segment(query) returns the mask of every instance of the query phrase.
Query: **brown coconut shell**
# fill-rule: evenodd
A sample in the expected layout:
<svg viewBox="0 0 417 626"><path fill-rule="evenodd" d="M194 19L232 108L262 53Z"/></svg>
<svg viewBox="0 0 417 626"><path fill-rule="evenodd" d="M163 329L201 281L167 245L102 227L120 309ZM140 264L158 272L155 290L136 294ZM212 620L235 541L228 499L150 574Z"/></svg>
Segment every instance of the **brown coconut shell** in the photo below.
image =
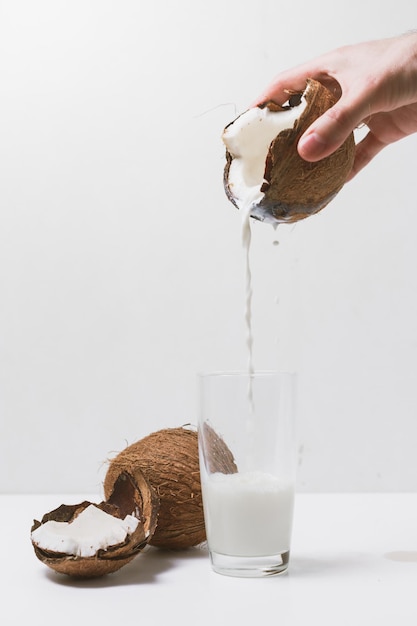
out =
<svg viewBox="0 0 417 626"><path fill-rule="evenodd" d="M140 521L135 531L122 543L99 550L93 557L83 557L54 552L40 548L32 539L32 543L36 555L42 562L57 572L80 578L89 578L102 576L116 571L131 561L148 543L156 527L159 507L159 500L155 492L140 471L136 469L133 473L122 472L118 477L109 496L108 500L94 505L105 512L123 520L128 515L135 515ZM31 532L37 529L40 525L52 520L60 522L71 522L86 508L90 506L91 502L85 501L75 505L61 505L57 509L45 514L40 522L35 519Z"/></svg>
<svg viewBox="0 0 417 626"><path fill-rule="evenodd" d="M157 493L160 501L160 507L157 526L149 544L162 548L175 549L189 548L204 542L206 538L200 478L198 444L198 433L188 428L180 427L159 430L132 444L123 450L110 462L104 482L104 491L105 495L110 493L121 472L132 471L139 468Z"/></svg>
<svg viewBox="0 0 417 626"><path fill-rule="evenodd" d="M336 97L319 82L308 78L305 91L301 94L292 93L291 100L297 101L302 94L306 99L307 105L303 112L295 122L293 128L281 131L271 144L267 156L264 175L265 181L261 189L264 194L263 198L251 211L252 216L261 220L290 223L298 221L316 213L324 208L342 188L353 166L355 150L355 140L352 132L346 140L334 153L319 161L311 163L304 160L298 154L297 145L301 136L315 120L336 103ZM224 187L229 200L238 208L229 181L229 172L233 156L226 150L226 163L224 171ZM272 102L262 104L274 112L285 109Z"/></svg>
<svg viewBox="0 0 417 626"><path fill-rule="evenodd" d="M204 422L202 426L202 445L204 460L207 470L211 473L219 472L220 473L227 474L236 473L238 469L232 453L225 443L221 436L215 431L209 423Z"/></svg>

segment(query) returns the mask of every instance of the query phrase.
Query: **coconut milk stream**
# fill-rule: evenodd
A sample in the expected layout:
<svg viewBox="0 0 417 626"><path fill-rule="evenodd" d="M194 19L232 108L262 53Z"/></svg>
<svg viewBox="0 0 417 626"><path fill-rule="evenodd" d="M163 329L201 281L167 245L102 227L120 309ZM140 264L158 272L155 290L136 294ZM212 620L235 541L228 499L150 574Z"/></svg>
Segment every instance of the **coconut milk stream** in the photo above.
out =
<svg viewBox="0 0 417 626"><path fill-rule="evenodd" d="M248 354L248 358L247 369L249 377L248 396L252 412L254 409L252 376L254 372L253 359L253 344L252 321L252 277L250 263L251 226L250 221L250 210L252 202L250 201L245 204L241 209L242 213L242 221L241 236L245 259L245 313L246 335L246 343Z"/></svg>

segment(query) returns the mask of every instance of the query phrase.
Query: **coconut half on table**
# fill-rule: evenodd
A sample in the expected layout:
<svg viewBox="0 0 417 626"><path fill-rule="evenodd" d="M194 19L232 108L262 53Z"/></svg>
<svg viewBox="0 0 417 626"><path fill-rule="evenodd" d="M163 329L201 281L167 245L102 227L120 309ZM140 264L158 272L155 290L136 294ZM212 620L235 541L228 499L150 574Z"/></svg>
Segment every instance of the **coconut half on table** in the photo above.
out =
<svg viewBox="0 0 417 626"><path fill-rule="evenodd" d="M227 197L238 209L247 209L254 218L275 224L282 222L296 222L320 211L334 198L344 185L353 165L355 146L353 132L342 146L331 155L317 162L311 163L302 159L297 152L297 145L301 136L314 120L335 104L336 99L330 91L317 81L308 78L305 90L301 93L292 93L287 104L282 106L269 102L250 109L238 117L224 129L222 138L226 148L226 165L224 171L224 186Z"/></svg>
<svg viewBox="0 0 417 626"><path fill-rule="evenodd" d="M108 499L100 504L93 504L87 501L74 505L63 505L44 515L41 522L35 520L31 530L31 540L37 557L45 564L57 572L80 578L88 578L102 576L116 571L131 561L149 542L156 528L159 505L159 499L153 489L137 467L133 473L121 472Z"/></svg>

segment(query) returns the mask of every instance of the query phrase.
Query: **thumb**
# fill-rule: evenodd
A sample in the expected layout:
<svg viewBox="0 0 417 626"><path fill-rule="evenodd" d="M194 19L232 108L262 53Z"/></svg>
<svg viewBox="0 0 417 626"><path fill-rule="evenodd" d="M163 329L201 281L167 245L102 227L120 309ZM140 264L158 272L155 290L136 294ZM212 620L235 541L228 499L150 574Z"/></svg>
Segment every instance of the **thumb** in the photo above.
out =
<svg viewBox="0 0 417 626"><path fill-rule="evenodd" d="M363 106L355 106L342 97L338 102L324 113L308 128L300 139L298 145L298 151L301 157L307 161L317 161L333 153L336 149L340 147L354 129L361 123L364 118Z"/></svg>

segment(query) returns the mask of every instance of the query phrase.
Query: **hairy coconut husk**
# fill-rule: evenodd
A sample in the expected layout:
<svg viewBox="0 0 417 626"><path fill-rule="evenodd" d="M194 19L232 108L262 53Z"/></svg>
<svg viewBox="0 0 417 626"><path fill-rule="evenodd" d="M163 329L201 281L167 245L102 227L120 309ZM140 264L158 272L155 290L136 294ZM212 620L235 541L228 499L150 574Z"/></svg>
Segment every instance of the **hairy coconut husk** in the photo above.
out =
<svg viewBox="0 0 417 626"><path fill-rule="evenodd" d="M298 221L318 212L326 206L342 188L352 168L355 151L355 144L352 132L346 140L333 154L317 162L307 162L300 157L297 150L297 145L300 138L314 120L335 104L336 99L332 93L318 81L308 79L305 91L301 94L292 93L292 99L296 101L298 97L304 96L307 102L306 108L295 122L293 128L282 130L271 143L266 160L264 176L265 181L261 187L264 196L251 211L252 216L261 220L291 223ZM229 183L229 171L233 157L226 149L226 163L224 171L224 185L227 197L239 209ZM260 107L268 107L272 112L285 109L272 102L267 102Z"/></svg>
<svg viewBox="0 0 417 626"><path fill-rule="evenodd" d="M83 557L54 552L40 548L32 539L35 555L45 564L57 572L80 578L89 578L102 576L116 571L131 561L148 543L156 527L159 507L159 500L155 492L138 468L131 472L121 472L114 484L108 500L95 505L103 511L118 518L123 519L128 515L135 515L140 521L135 531L122 543L99 550L93 557ZM92 504L87 501L74 505L61 505L56 509L44 515L41 522L35 520L31 532L37 529L40 525L52 520L60 522L71 522L85 509Z"/></svg>
<svg viewBox="0 0 417 626"><path fill-rule="evenodd" d="M197 432L181 427L160 430L149 435L124 449L110 462L104 482L104 493L109 494L120 473L124 471L133 471L139 467L160 498L160 507L157 526L149 544L162 548L181 549L201 544L206 538L200 478Z"/></svg>

